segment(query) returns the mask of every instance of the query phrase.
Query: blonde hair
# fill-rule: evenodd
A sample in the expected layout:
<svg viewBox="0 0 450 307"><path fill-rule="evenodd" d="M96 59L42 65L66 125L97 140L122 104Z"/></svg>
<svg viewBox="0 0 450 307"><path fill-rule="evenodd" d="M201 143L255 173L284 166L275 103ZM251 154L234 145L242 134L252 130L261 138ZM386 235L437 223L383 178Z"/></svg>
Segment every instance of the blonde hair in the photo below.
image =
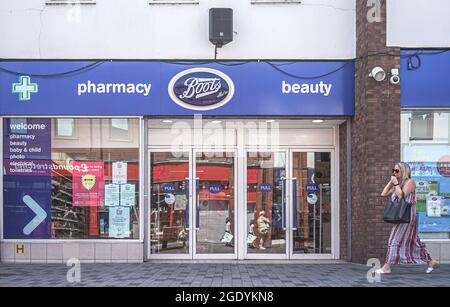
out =
<svg viewBox="0 0 450 307"><path fill-rule="evenodd" d="M401 187L403 187L407 180L410 179L411 179L411 170L408 164L404 162L400 162L396 165L400 168L402 175L401 182L399 183Z"/></svg>

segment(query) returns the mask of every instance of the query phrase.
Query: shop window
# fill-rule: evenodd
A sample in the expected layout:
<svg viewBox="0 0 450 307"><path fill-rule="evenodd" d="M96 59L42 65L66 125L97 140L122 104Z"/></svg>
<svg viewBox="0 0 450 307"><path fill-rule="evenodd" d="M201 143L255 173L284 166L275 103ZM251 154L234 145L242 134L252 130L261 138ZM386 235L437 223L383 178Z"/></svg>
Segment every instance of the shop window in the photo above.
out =
<svg viewBox="0 0 450 307"><path fill-rule="evenodd" d="M433 113L427 112L426 113L422 112L413 112L411 116L411 133L410 140L433 140L433 120L434 116Z"/></svg>
<svg viewBox="0 0 450 307"><path fill-rule="evenodd" d="M75 137L75 119L71 118L62 118L60 119L56 119L55 122L55 127L56 135L57 137L66 138L71 138Z"/></svg>
<svg viewBox="0 0 450 307"><path fill-rule="evenodd" d="M111 129L110 130L111 139L116 140L130 140L129 120L125 118L113 118L115 119L111 119L110 124Z"/></svg>
<svg viewBox="0 0 450 307"><path fill-rule="evenodd" d="M402 160L408 163L411 169L411 174L412 178L416 183L416 205L418 222L417 229L422 239L450 239L450 140L449 136L450 132L450 111L435 110L437 111L417 112L405 111L402 115L402 129L408 129L407 121L411 123L411 135L410 140L403 138L402 151ZM414 143L409 141L414 139Z"/></svg>
<svg viewBox="0 0 450 307"><path fill-rule="evenodd" d="M104 119L86 118L69 119L65 118L25 118L15 119L4 118L3 123L3 137L4 141L3 154L4 173L3 178L3 233L5 239L66 239L70 240L95 239L140 239L139 192L140 182L139 173L139 133L134 134L132 142L121 143L111 141L102 131ZM139 130L139 119L126 119L127 129ZM57 136L73 136L75 131L79 131L79 138L60 138ZM124 128L122 121L119 128Z"/></svg>

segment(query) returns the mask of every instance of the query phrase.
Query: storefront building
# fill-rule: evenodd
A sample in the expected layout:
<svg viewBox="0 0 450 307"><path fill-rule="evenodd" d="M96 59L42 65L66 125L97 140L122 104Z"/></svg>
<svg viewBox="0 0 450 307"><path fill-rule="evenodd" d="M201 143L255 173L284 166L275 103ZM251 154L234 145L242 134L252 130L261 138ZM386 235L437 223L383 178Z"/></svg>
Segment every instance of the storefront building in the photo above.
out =
<svg viewBox="0 0 450 307"><path fill-rule="evenodd" d="M354 66L352 62L239 62L182 65L165 62L97 62L40 61L36 62L3 62L2 83L11 84L11 91L2 93L3 148L3 246L10 249L22 243L30 261L61 261L71 255L86 261L134 261L164 259L339 259L339 125L354 113ZM300 73L309 80L298 81ZM27 75L16 75L18 71L27 71ZM65 78L55 78L55 74L63 74Z"/></svg>
<svg viewBox="0 0 450 307"><path fill-rule="evenodd" d="M0 62L1 177L0 182L0 261L5 262L62 263L73 257L84 262L134 262L172 260L269 260L273 261L314 260L366 262L372 258L384 260L390 228L382 219L385 200L380 195L396 162L403 160L410 163L417 185L418 231L435 259L450 262L448 165L449 161L450 109L448 75L450 59L446 11L447 1L421 8L419 0L373 1L338 0L312 1L226 1L142 0L132 4L128 1L87 0L69 6L66 1L23 0L0 3L0 11L14 11L0 19ZM213 7L233 8L233 41L217 50L208 40L208 10ZM414 25L425 10L427 19L419 30ZM379 80L369 73L381 70L386 74ZM26 29L29 39L19 39ZM25 21L17 26L17 18Z"/></svg>

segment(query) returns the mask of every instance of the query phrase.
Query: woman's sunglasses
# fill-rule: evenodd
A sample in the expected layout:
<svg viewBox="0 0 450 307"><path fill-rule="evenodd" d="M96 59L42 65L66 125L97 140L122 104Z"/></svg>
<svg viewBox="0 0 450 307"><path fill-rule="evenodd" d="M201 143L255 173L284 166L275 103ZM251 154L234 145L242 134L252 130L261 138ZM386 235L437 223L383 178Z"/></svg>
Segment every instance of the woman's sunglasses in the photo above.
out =
<svg viewBox="0 0 450 307"><path fill-rule="evenodd" d="M401 171L399 169L392 169L392 172L397 174Z"/></svg>

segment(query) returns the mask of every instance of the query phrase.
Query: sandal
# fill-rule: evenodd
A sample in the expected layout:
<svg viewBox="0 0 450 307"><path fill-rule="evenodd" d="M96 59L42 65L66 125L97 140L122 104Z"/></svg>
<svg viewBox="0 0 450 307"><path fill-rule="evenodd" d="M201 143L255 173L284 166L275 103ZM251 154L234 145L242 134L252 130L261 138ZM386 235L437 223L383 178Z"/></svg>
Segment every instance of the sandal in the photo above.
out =
<svg viewBox="0 0 450 307"><path fill-rule="evenodd" d="M392 273L391 270L386 271L382 268L379 269L374 272L378 274L390 274Z"/></svg>
<svg viewBox="0 0 450 307"><path fill-rule="evenodd" d="M433 265L428 267L426 271L427 274L429 274L435 270L437 267L438 269L439 264L435 261L431 261L433 262Z"/></svg>

